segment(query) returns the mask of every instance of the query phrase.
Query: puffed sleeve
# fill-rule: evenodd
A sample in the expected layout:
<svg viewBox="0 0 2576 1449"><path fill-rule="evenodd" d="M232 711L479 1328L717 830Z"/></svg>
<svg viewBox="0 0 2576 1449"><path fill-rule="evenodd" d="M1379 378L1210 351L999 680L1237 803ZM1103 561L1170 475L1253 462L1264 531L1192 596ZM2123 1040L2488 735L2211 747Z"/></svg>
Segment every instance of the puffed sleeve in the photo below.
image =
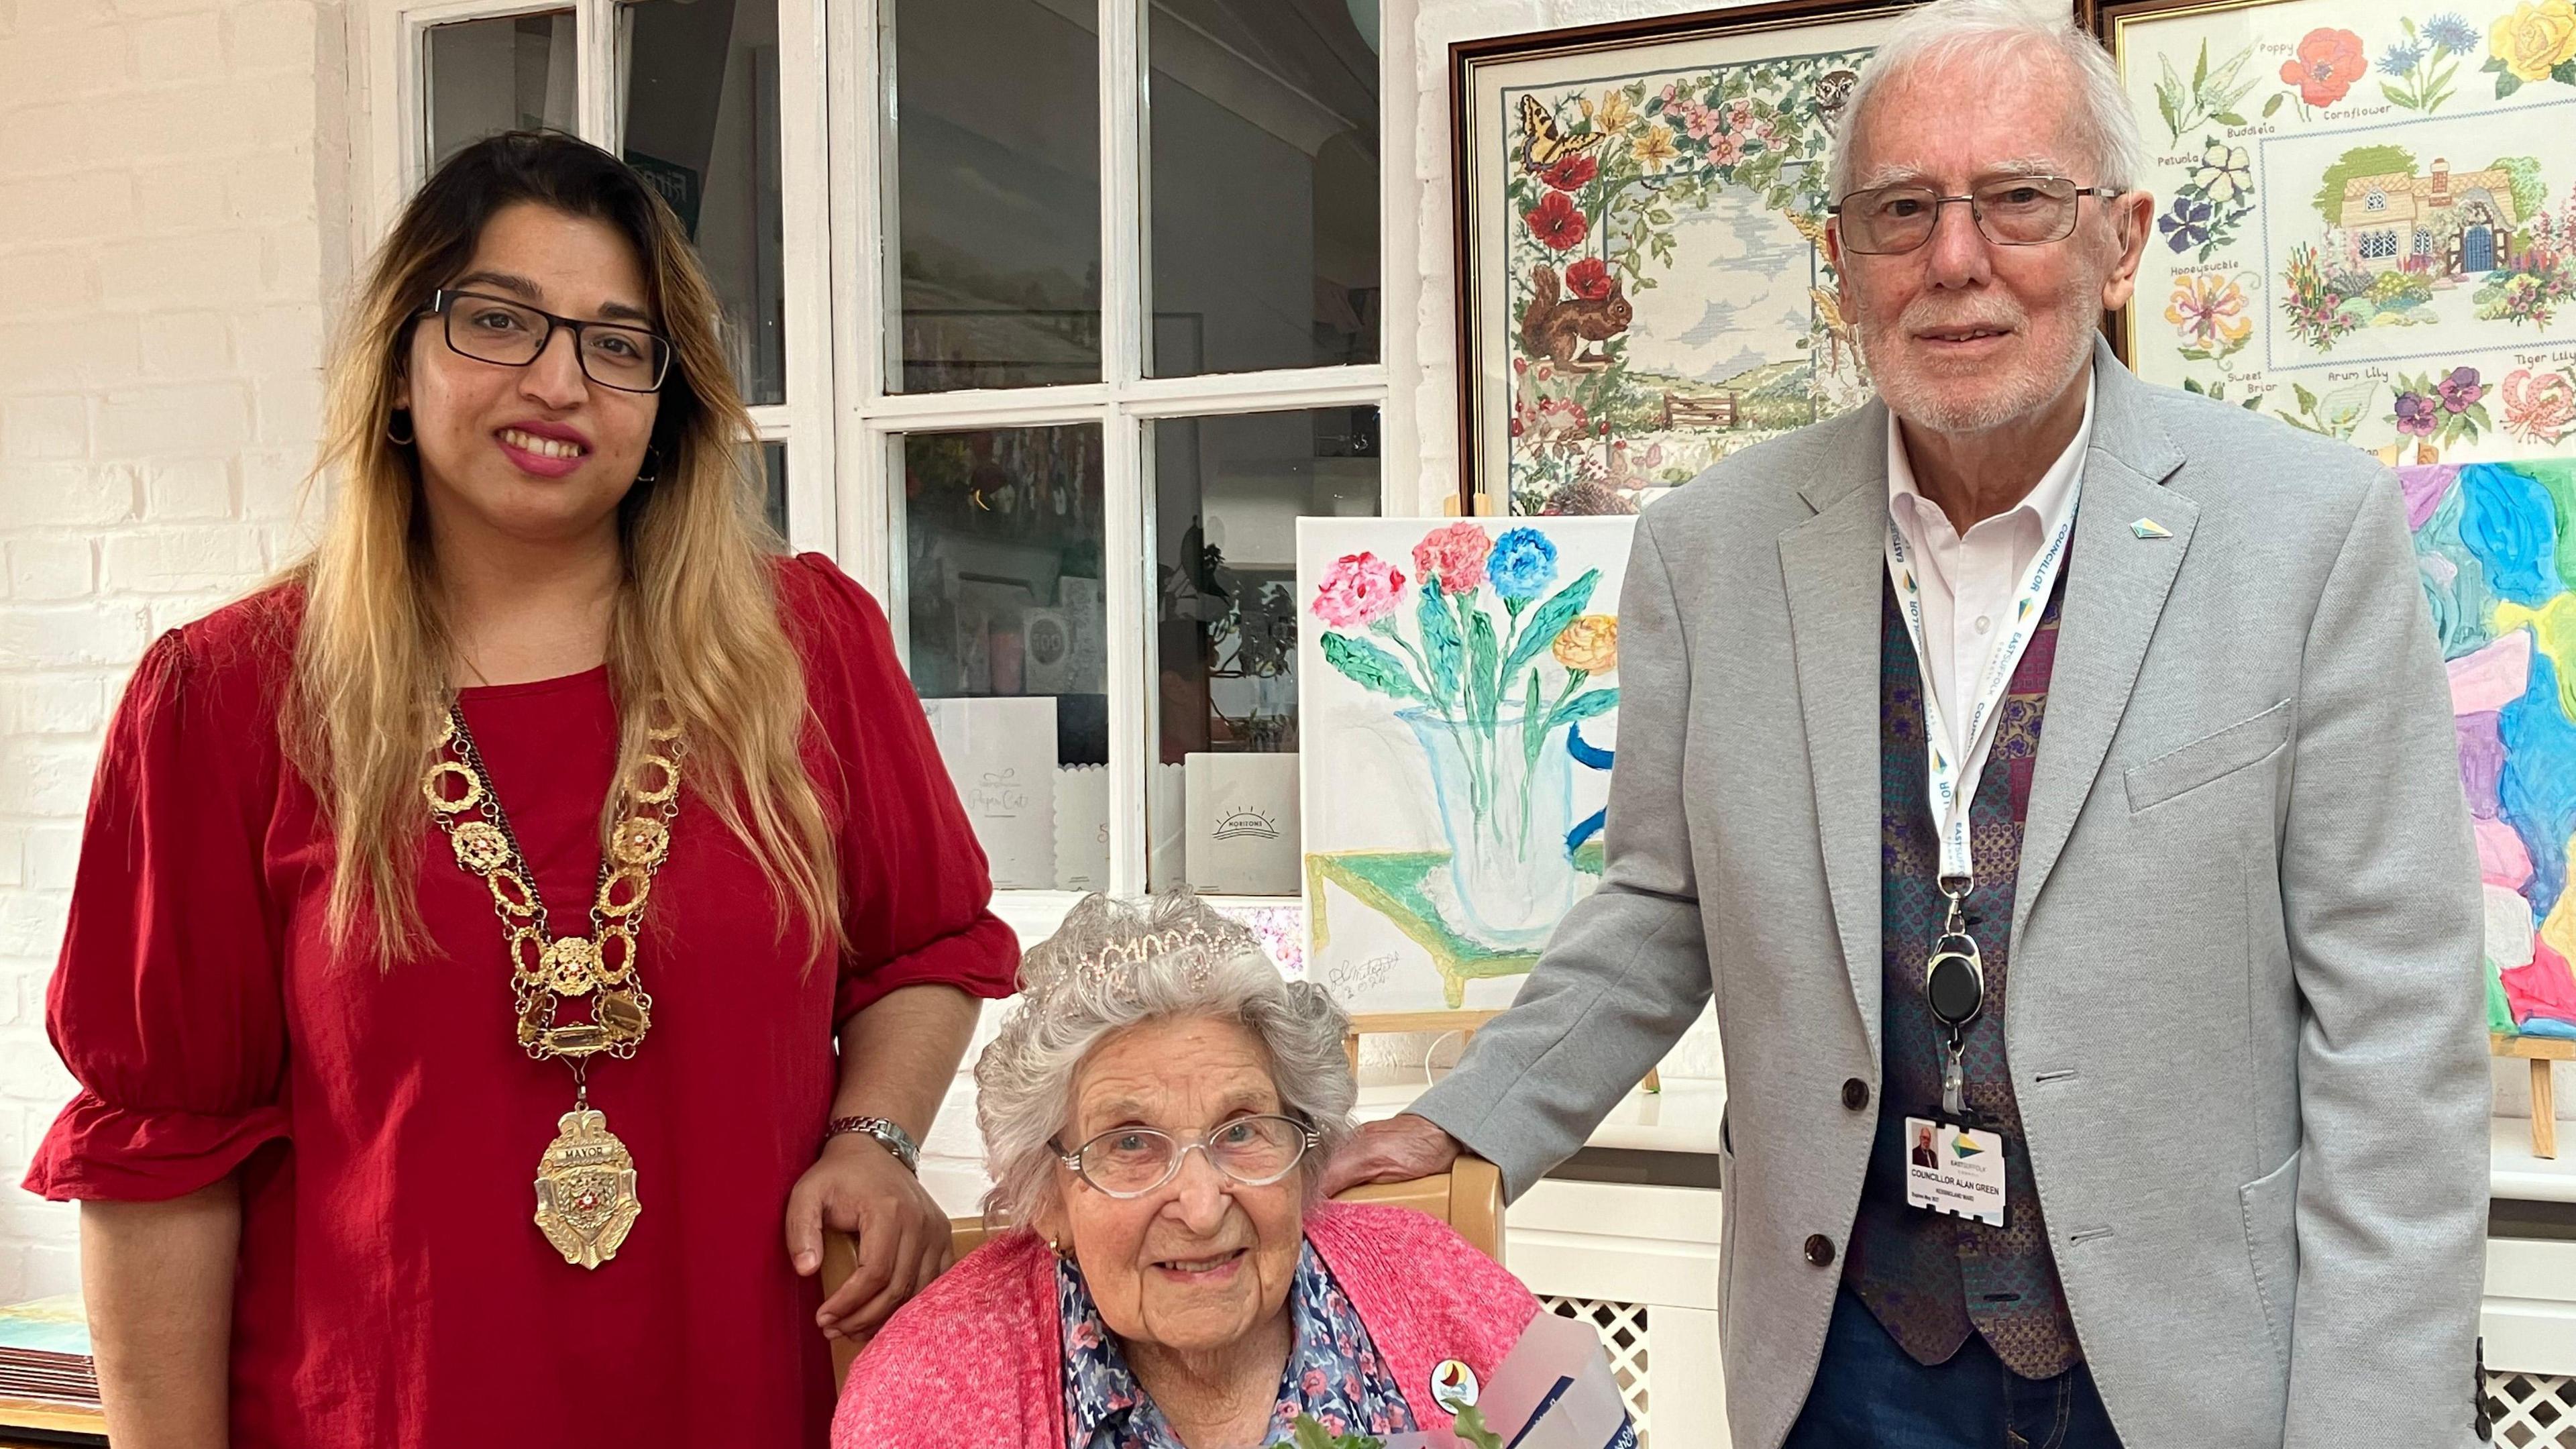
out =
<svg viewBox="0 0 2576 1449"><path fill-rule="evenodd" d="M1020 950L1011 929L990 911L990 869L931 736L921 705L895 653L890 627L875 600L822 555L806 554L792 561L781 591L786 607L811 611L805 631L818 716L831 739L848 795L839 846L849 951L843 956L835 1019L845 1021L899 987L945 983L986 999L1013 992Z"/></svg>
<svg viewBox="0 0 2576 1449"><path fill-rule="evenodd" d="M172 630L145 653L110 727L93 785L61 954L48 994L48 1034L81 1088L38 1148L23 1185L50 1199L163 1200L220 1181L264 1143L287 1136L287 1116L279 1100L285 1053L279 939L264 885L261 853L276 780L274 726L257 705L261 691L215 676L185 633Z"/></svg>

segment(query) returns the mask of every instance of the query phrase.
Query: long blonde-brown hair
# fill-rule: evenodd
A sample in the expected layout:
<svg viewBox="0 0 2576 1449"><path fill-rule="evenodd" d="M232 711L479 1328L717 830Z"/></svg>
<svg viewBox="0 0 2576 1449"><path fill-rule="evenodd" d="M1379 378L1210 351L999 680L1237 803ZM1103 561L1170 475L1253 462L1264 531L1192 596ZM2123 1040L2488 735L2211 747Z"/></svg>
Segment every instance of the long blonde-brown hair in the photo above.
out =
<svg viewBox="0 0 2576 1449"><path fill-rule="evenodd" d="M758 511L747 462L752 428L719 344L717 300L676 217L634 172L604 151L561 133L513 132L479 141L446 161L410 201L372 261L345 320L329 378L325 436L315 474L337 473L335 504L315 549L282 580L301 589L305 605L282 726L287 753L324 805L337 849L327 920L335 945L367 945L383 966L414 953L423 942L414 885L429 827L419 787L450 697L448 633L413 449L391 425L412 327L433 294L469 264L485 222L504 207L528 201L616 227L636 249L673 360L659 402L647 467L618 509L623 572L613 608L607 660L621 716L617 779L627 779L647 750L647 701L662 700L689 745L688 793L748 844L775 891L783 935L791 911L817 944L841 937L834 841L801 752L810 713L800 659L776 612L772 535ZM619 792L611 790L599 823L604 841Z"/></svg>

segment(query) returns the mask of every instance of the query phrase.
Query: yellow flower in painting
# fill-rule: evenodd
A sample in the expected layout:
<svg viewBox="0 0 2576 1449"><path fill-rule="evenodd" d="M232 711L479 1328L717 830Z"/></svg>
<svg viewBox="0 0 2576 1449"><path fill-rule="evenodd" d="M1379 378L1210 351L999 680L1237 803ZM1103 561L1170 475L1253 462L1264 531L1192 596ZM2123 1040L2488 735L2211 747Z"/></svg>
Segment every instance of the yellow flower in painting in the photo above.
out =
<svg viewBox="0 0 2576 1449"><path fill-rule="evenodd" d="M1624 131L1636 119L1636 113L1622 90L1612 89L1604 92L1593 118L1595 131L1614 135Z"/></svg>
<svg viewBox="0 0 2576 1449"><path fill-rule="evenodd" d="M1651 125L1631 143L1632 156L1642 168L1660 173L1678 154L1673 142L1673 133L1669 127L1659 122ZM2568 4L2568 0L2552 0L2552 3Z"/></svg>
<svg viewBox="0 0 2576 1449"><path fill-rule="evenodd" d="M1592 674L1608 673L1615 668L1617 657L1617 618L1613 615L1586 615L1573 620L1555 639L1552 650L1554 658L1567 669Z"/></svg>
<svg viewBox="0 0 2576 1449"><path fill-rule="evenodd" d="M2510 15L2496 19L2490 31L2490 52L2517 78L2526 82L2547 79L2553 67L2576 57L2576 0L2523 0Z"/></svg>
<svg viewBox="0 0 2576 1449"><path fill-rule="evenodd" d="M2200 350L2223 355L2245 342L2251 334L2251 319L2246 314L2246 299L2239 282L2209 274L2179 277L2164 313L2165 319L2176 327L2185 342Z"/></svg>

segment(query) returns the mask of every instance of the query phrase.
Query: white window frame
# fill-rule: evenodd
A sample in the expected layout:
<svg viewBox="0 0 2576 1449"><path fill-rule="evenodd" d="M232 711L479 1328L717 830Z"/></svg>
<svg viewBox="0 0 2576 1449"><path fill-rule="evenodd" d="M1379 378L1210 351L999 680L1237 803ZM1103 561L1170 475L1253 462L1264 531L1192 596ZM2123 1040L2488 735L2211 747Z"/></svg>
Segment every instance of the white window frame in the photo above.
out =
<svg viewBox="0 0 2576 1449"><path fill-rule="evenodd" d="M785 402L750 408L757 441L786 445L789 544L796 549L833 553L839 531L837 491L832 487L834 399L831 358L825 87L812 57L820 55L825 0L778 0L782 281L786 297L784 345ZM427 121L426 33L446 24L566 11L574 13L576 44L576 134L615 154L623 131L616 82L626 30L619 18L626 0L381 0L351 29L351 70L367 78L365 94L382 99L365 116L368 138L353 213L352 256L367 257L426 175Z"/></svg>
<svg viewBox="0 0 2576 1449"><path fill-rule="evenodd" d="M901 448L905 434L1095 422L1103 434L1104 611L1111 624L1107 670L1111 893L1136 894L1147 886L1149 778L1158 753L1152 604L1158 560L1147 428L1156 420L1364 405L1379 408L1383 441L1391 400L1387 363L1162 378L1143 375L1149 309L1147 0L1097 0L1101 226L1102 382L1041 387L902 393L887 388L900 363L891 319L899 293L894 150L896 115L891 19L880 0L829 0L834 274L853 282L835 331L843 492L840 562L863 582L880 590L904 646L903 511ZM1409 174L1409 163L1388 161L1388 143L1411 134L1386 125L1389 97L1411 95L1412 76L1394 74L1380 37L1380 276L1392 280L1394 221L1389 174ZM1383 465L1393 454L1381 443L1380 512L1411 512L1411 478ZM1379 357L1389 357L1389 334L1412 317L1392 288L1381 291ZM1411 9L1389 6L1389 22Z"/></svg>
<svg viewBox="0 0 2576 1449"><path fill-rule="evenodd" d="M907 657L901 444L905 434L1093 422L1103 430L1105 559L1133 562L1104 568L1104 611L1111 624L1107 675L1112 892L1138 893L1147 886L1147 788L1157 751L1152 618L1157 556L1148 428L1157 420L1368 405L1380 410L1380 512L1390 517L1418 512L1413 472L1392 465L1415 452L1412 397L1395 395L1389 377L1409 374L1415 350L1414 226L1421 211L1411 167L1412 3L1384 3L1379 40L1380 363L1164 378L1143 375L1149 287L1147 6L1152 0L1096 0L1101 148L1102 382L909 394L887 390L900 365L888 305L899 296L899 251L890 243L896 206L891 19L883 0L778 0L787 403L752 409L759 440L787 444L790 545L825 552L883 601ZM621 0L364 0L347 59L367 104L353 190L351 255L366 257L425 174L427 30L443 24L569 10L576 19L578 135L616 151ZM1047 912L1072 898L1057 891L1008 892L1019 911Z"/></svg>

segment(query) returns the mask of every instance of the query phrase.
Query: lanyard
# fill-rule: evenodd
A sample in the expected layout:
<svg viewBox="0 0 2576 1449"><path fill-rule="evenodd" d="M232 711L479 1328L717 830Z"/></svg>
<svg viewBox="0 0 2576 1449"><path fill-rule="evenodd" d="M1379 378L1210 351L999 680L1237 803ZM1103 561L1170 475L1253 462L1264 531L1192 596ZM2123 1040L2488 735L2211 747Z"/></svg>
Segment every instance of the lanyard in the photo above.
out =
<svg viewBox="0 0 2576 1449"><path fill-rule="evenodd" d="M1933 681L1913 552L1890 512L1885 533L1886 565L1916 657L1922 689L1930 807L1939 832L1939 878L1946 893L1958 881L1960 896L1975 877L1970 841L1970 808L1997 726L2001 702L2020 659L2039 626L2062 564L2076 513L2071 505L2067 516L2023 576L2012 600L2009 631L1990 657L1973 700L1963 747L1955 752Z"/></svg>

